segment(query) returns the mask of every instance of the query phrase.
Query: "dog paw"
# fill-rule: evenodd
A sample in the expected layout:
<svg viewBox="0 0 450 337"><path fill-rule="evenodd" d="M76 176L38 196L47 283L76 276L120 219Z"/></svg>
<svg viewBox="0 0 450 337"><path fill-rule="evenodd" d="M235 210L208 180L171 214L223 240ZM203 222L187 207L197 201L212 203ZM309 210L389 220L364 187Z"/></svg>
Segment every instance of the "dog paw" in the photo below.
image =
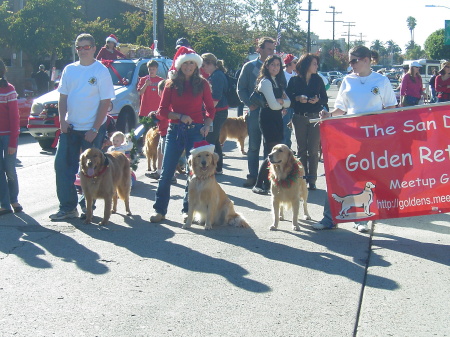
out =
<svg viewBox="0 0 450 337"><path fill-rule="evenodd" d="M116 210L112 209L114 210L111 210L112 215L113 214L116 214Z"/></svg>
<svg viewBox="0 0 450 337"><path fill-rule="evenodd" d="M311 220L311 217L308 215L304 215L303 218L305 220Z"/></svg>
<svg viewBox="0 0 450 337"><path fill-rule="evenodd" d="M273 231L277 230L277 226L273 225L272 226L271 225L269 229L272 231Z"/></svg>
<svg viewBox="0 0 450 337"><path fill-rule="evenodd" d="M300 231L300 227L298 225L294 225L293 228L294 231Z"/></svg>
<svg viewBox="0 0 450 337"><path fill-rule="evenodd" d="M191 227L191 224L189 223L190 224L186 223L182 225L182 229L187 229Z"/></svg>
<svg viewBox="0 0 450 337"><path fill-rule="evenodd" d="M131 212L127 212L126 214L127 216L131 216L133 214Z"/></svg>
<svg viewBox="0 0 450 337"><path fill-rule="evenodd" d="M86 218L83 223L86 224L91 224L91 219L88 219Z"/></svg>
<svg viewBox="0 0 450 337"><path fill-rule="evenodd" d="M247 155L247 152L243 151L242 152L243 155Z"/></svg>
<svg viewBox="0 0 450 337"><path fill-rule="evenodd" d="M205 230L211 230L212 229L212 225L205 225Z"/></svg>
<svg viewBox="0 0 450 337"><path fill-rule="evenodd" d="M104 220L100 222L99 225L100 226L106 226L108 223L108 221L104 221Z"/></svg>

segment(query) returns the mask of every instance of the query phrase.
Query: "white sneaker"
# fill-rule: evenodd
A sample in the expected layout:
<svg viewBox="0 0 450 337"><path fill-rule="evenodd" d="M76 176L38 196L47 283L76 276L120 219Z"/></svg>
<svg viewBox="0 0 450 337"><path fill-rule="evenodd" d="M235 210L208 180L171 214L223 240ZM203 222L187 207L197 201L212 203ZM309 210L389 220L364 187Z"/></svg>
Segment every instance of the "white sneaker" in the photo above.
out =
<svg viewBox="0 0 450 337"><path fill-rule="evenodd" d="M61 220L69 218L76 218L80 215L79 214L76 208L73 210L68 212L64 211L61 210L54 214L52 214L48 217L52 220Z"/></svg>
<svg viewBox="0 0 450 337"><path fill-rule="evenodd" d="M367 232L369 231L368 224L358 224L357 227L356 227L359 232Z"/></svg>
<svg viewBox="0 0 450 337"><path fill-rule="evenodd" d="M336 228L337 227L334 223L332 226L326 225L321 222L316 222L318 223L314 223L313 222L312 227L317 230L332 229Z"/></svg>

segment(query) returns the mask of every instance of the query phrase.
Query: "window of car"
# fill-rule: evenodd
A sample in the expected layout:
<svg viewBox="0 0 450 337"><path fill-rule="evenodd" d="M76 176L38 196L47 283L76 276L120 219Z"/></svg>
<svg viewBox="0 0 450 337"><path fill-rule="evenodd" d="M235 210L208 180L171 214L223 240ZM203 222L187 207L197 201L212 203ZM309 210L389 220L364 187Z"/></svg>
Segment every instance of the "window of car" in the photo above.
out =
<svg viewBox="0 0 450 337"><path fill-rule="evenodd" d="M116 71L115 72L112 68L108 68L109 71L114 85L123 85L121 81L121 78L119 78L116 72L120 75L123 79L127 79L130 84L133 76L133 74L135 70L135 64L133 63L120 63L118 62L113 64L112 65Z"/></svg>

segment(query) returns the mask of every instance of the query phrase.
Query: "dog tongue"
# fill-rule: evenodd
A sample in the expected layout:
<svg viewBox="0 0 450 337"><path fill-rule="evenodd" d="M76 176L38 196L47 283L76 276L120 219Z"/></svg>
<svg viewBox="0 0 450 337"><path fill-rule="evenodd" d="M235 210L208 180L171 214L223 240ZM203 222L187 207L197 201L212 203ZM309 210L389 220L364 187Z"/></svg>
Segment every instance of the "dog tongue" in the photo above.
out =
<svg viewBox="0 0 450 337"><path fill-rule="evenodd" d="M95 172L94 168L88 168L88 172L87 170L88 176L93 176Z"/></svg>

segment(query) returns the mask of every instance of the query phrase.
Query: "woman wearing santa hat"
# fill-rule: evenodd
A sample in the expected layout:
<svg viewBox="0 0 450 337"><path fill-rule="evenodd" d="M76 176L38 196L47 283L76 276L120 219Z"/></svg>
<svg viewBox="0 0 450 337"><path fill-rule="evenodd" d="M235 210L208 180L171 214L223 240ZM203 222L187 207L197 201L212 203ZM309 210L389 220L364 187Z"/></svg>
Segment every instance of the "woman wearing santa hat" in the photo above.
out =
<svg viewBox="0 0 450 337"><path fill-rule="evenodd" d="M150 218L150 222L159 222L165 219L170 198L171 181L179 159L184 150L187 158L195 143L204 140L208 133L215 115L215 109L210 86L206 80L200 76L199 70L203 63L203 59L191 49L181 46L174 57L173 64L169 72L169 77L163 91L158 112L163 118L168 118L170 123L167 135L161 175L156 193L156 199L153 207L155 211ZM187 182L182 210L184 222L187 217L188 207L188 182Z"/></svg>
<svg viewBox="0 0 450 337"><path fill-rule="evenodd" d="M117 37L113 34L112 34L106 38L106 42L105 46L101 48L97 56L97 60L115 60L120 58L124 59L127 57L115 48L119 45Z"/></svg>

